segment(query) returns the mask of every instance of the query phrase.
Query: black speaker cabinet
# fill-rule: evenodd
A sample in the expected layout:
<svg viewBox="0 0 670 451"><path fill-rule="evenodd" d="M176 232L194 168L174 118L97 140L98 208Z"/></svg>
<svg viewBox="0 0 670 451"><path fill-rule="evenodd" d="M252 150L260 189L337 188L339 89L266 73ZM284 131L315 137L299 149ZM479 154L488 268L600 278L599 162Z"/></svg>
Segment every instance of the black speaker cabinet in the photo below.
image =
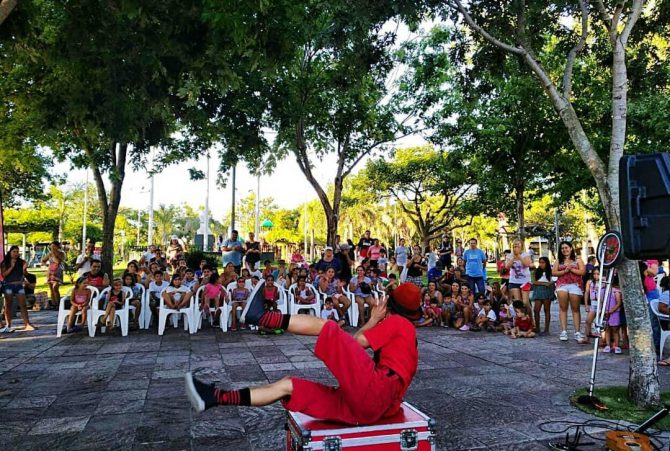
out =
<svg viewBox="0 0 670 451"><path fill-rule="evenodd" d="M626 155L620 159L620 204L622 224L623 247L626 257L637 260L648 259L665 259L670 257L670 157L667 152L647 155Z"/></svg>

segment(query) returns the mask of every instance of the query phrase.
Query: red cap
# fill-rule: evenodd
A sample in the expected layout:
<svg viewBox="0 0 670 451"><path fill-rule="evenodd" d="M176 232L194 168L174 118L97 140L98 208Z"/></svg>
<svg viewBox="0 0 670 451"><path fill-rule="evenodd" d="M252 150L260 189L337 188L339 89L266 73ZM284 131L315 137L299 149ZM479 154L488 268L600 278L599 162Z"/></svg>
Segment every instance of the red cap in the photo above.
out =
<svg viewBox="0 0 670 451"><path fill-rule="evenodd" d="M388 303L395 312L411 320L418 320L421 316L420 303L421 305L421 290L415 285L411 283L403 283L391 292Z"/></svg>

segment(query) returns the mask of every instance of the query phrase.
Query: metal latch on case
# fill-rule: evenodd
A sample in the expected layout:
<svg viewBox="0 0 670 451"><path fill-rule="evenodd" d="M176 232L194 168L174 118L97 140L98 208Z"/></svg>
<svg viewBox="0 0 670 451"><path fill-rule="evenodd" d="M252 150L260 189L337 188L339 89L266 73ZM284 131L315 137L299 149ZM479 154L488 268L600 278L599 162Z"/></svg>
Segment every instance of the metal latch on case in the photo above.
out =
<svg viewBox="0 0 670 451"><path fill-rule="evenodd" d="M401 451L416 451L418 448L417 432L413 429L409 429L401 431L400 436L400 447Z"/></svg>
<svg viewBox="0 0 670 451"><path fill-rule="evenodd" d="M335 436L333 437L326 437L323 441L323 451L341 451L342 447L342 441L340 437Z"/></svg>

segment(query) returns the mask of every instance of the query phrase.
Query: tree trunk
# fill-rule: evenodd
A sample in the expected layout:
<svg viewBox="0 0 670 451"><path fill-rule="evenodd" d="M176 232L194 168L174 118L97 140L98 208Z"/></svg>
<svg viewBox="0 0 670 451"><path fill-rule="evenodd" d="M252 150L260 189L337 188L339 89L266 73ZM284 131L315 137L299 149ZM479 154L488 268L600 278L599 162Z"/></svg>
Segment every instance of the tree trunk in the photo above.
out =
<svg viewBox="0 0 670 451"><path fill-rule="evenodd" d="M657 406L661 403L655 352L649 312L646 299L642 291L641 280L637 261L625 259L617 268L621 284L623 301L629 330L630 354L628 393L631 400L638 406Z"/></svg>
<svg viewBox="0 0 670 451"><path fill-rule="evenodd" d="M0 0L0 24L2 24L6 19L15 7L17 6L18 0Z"/></svg>
<svg viewBox="0 0 670 451"><path fill-rule="evenodd" d="M598 156L583 128L579 118L569 101L560 95L542 68L530 55L526 55L526 61L543 83L545 90L566 127L574 146L594 178L610 230L621 231L619 205L619 162L625 137L626 105L627 98L625 92L627 88L625 65L625 52L615 46L613 68L613 111L612 118L613 122L612 141L610 149L609 173L604 163ZM624 304L630 333L629 396L634 403L641 407L652 407L660 404L660 387L656 370L656 355L653 347L651 326L648 306L636 263L625 260L618 266Z"/></svg>
<svg viewBox="0 0 670 451"><path fill-rule="evenodd" d="M525 249L524 245L525 237L525 191L522 183L515 188L516 200L516 211L518 219L518 239L521 240L522 245L522 249Z"/></svg>
<svg viewBox="0 0 670 451"><path fill-rule="evenodd" d="M115 222L117 216L121 198L121 191L125 175L125 168L127 156L128 143L113 143L110 150L113 165L109 176L111 184L111 188L108 197L103 178L96 161L94 152L91 148L85 150L93 173L97 189L98 197L101 207L103 219L102 247L101 262L103 271L108 274L111 279L113 275L114 238Z"/></svg>

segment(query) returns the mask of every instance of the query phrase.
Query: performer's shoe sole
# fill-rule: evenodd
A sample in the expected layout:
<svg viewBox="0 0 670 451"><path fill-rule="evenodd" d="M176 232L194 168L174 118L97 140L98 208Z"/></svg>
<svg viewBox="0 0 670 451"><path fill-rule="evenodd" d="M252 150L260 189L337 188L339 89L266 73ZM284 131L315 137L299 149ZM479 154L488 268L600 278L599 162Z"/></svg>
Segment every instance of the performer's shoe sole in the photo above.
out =
<svg viewBox="0 0 670 451"><path fill-rule="evenodd" d="M185 375L186 390L186 394L191 404L195 410L199 413L203 412L205 409L205 402L198 393L196 389L193 381L193 377L191 372L187 372Z"/></svg>

